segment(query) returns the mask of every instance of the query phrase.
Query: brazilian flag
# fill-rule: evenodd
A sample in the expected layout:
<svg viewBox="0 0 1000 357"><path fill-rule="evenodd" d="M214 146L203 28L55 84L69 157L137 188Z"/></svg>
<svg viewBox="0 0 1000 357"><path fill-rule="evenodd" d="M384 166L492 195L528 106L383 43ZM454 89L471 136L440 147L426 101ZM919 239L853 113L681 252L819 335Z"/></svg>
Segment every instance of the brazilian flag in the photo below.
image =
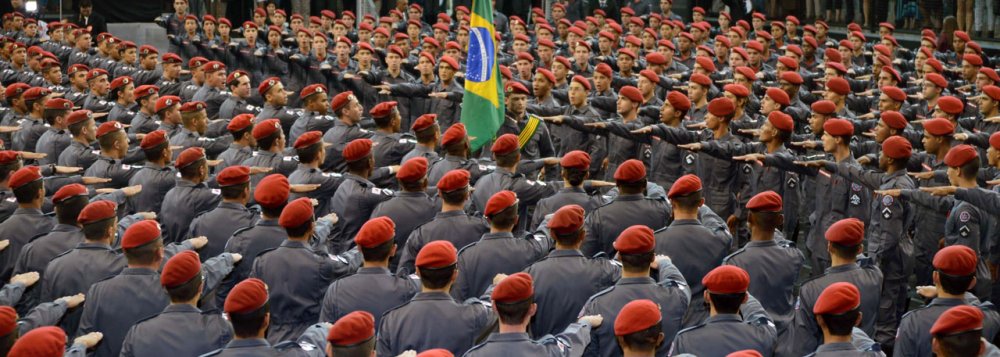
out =
<svg viewBox="0 0 1000 357"><path fill-rule="evenodd" d="M461 122L465 124L469 136L475 138L470 143L471 150L475 151L488 142L493 139L504 118L504 99L499 68L496 58L495 30L493 24L492 0L474 0L470 25L470 37L466 67L465 80L465 91L463 99L461 115Z"/></svg>

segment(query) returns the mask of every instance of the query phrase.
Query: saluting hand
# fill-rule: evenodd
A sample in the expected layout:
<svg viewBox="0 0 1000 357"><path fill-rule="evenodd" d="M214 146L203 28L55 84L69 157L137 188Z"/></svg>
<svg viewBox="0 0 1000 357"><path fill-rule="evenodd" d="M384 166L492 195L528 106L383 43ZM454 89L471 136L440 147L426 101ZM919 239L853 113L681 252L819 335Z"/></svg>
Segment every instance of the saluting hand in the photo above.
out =
<svg viewBox="0 0 1000 357"><path fill-rule="evenodd" d="M192 245L195 250L199 249L205 246L208 242L208 241L207 237L203 236L198 236L200 237L196 237L188 239L188 242Z"/></svg>
<svg viewBox="0 0 1000 357"><path fill-rule="evenodd" d="M82 293L77 293L79 294L69 296L61 297L55 301L64 301L68 308L74 308L82 304L85 300L85 295Z"/></svg>
<svg viewBox="0 0 1000 357"><path fill-rule="evenodd" d="M248 174L252 175L261 174L270 172L274 169L270 167L262 167L252 166L254 167L250 167L250 173Z"/></svg>
<svg viewBox="0 0 1000 357"><path fill-rule="evenodd" d="M925 171L923 172L909 172L908 174L913 177L919 179L924 180L932 179L935 173L934 171Z"/></svg>
<svg viewBox="0 0 1000 357"><path fill-rule="evenodd" d="M304 193L313 191L319 188L321 184L294 184L290 186L290 192L295 193Z"/></svg>
<svg viewBox="0 0 1000 357"><path fill-rule="evenodd" d="M233 264L235 264L241 261L243 256L241 255L243 254L235 253L231 253Z"/></svg>
<svg viewBox="0 0 1000 357"><path fill-rule="evenodd" d="M5 240L0 240L0 251L2 251L7 248L10 244L10 243L9 239L3 239Z"/></svg>
<svg viewBox="0 0 1000 357"><path fill-rule="evenodd" d="M86 176L81 178L84 185L92 185L106 183L111 182L111 178L92 177L88 177Z"/></svg>
<svg viewBox="0 0 1000 357"><path fill-rule="evenodd" d="M27 272L25 273L19 274L12 277L10 281L12 283L20 283L26 287L29 287L35 284L40 278L39 272Z"/></svg>
<svg viewBox="0 0 1000 357"><path fill-rule="evenodd" d="M889 189L887 190L876 190L875 193L877 194L889 196L894 197L899 197L901 194L901 189Z"/></svg>
<svg viewBox="0 0 1000 357"><path fill-rule="evenodd" d="M121 189L124 194L128 197L131 197L141 192L142 188L142 185L135 185L133 186L128 186Z"/></svg>
<svg viewBox="0 0 1000 357"><path fill-rule="evenodd" d="M80 344L84 345L88 349L90 349L97 345L103 338L103 334L100 332L92 332L85 335L78 337L74 340L74 344Z"/></svg>
<svg viewBox="0 0 1000 357"><path fill-rule="evenodd" d="M702 144L700 143L691 143L687 144L684 144L676 145L680 148L691 151L697 152L701 150L702 148Z"/></svg>
<svg viewBox="0 0 1000 357"><path fill-rule="evenodd" d="M80 167L55 166L55 172L58 174L72 174L80 172L84 169ZM46 154L41 154L44 155Z"/></svg>
<svg viewBox="0 0 1000 357"><path fill-rule="evenodd" d="M945 196L954 195L957 190L957 186L939 186L935 187L921 187L919 188L921 191L929 193L935 196Z"/></svg>

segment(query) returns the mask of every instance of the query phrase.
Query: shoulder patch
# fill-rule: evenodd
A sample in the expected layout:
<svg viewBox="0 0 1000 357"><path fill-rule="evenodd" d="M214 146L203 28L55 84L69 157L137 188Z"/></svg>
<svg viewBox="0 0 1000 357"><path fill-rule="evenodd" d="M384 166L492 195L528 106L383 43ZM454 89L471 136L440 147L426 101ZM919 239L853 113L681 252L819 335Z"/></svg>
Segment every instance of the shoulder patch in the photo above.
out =
<svg viewBox="0 0 1000 357"><path fill-rule="evenodd" d="M221 189L216 189L214 188L209 191L214 195L220 195L221 193Z"/></svg>
<svg viewBox="0 0 1000 357"><path fill-rule="evenodd" d="M967 211L962 211L959 215L959 221L962 222L968 222L971 218L971 213Z"/></svg>

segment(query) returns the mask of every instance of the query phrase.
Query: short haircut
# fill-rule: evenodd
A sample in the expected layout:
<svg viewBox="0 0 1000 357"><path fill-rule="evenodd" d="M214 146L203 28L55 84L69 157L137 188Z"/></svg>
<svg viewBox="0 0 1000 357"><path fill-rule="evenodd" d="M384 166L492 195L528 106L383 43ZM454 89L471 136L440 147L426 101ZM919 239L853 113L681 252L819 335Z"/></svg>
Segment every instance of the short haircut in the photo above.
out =
<svg viewBox="0 0 1000 357"><path fill-rule="evenodd" d="M830 244L832 249L831 250L833 254L842 259L855 260L860 251L864 244L860 244L849 246L831 242Z"/></svg>
<svg viewBox="0 0 1000 357"><path fill-rule="evenodd" d="M573 232L564 234L553 234L554 239L559 245L568 246L572 246L580 242L585 236L583 227Z"/></svg>
<svg viewBox="0 0 1000 357"><path fill-rule="evenodd" d="M3 165L0 165L0 181L8 179L11 174L17 170L22 166L20 160L17 160L14 162Z"/></svg>
<svg viewBox="0 0 1000 357"><path fill-rule="evenodd" d="M178 303L192 300L198 295L199 291L198 291L201 286L202 280L201 274L196 274L192 279L176 287L166 289L171 302Z"/></svg>
<svg viewBox="0 0 1000 357"><path fill-rule="evenodd" d="M377 118L373 118L374 123L377 127L382 128L388 127L391 123L393 118L399 113L397 108L393 108L390 114L383 117Z"/></svg>
<svg viewBox="0 0 1000 357"><path fill-rule="evenodd" d="M108 218L103 220L87 223L82 226L82 231L85 237L85 239L93 241L108 238L106 235L108 231L108 229L116 220Z"/></svg>
<svg viewBox="0 0 1000 357"><path fill-rule="evenodd" d="M373 164L369 158L363 158L358 160L347 162L347 167L349 172L359 172L371 169ZM370 158L370 153L369 156Z"/></svg>
<svg viewBox="0 0 1000 357"><path fill-rule="evenodd" d="M257 139L258 149L266 151L271 149L277 142L280 136L281 135L279 131L275 131L275 132L265 137Z"/></svg>
<svg viewBox="0 0 1000 357"><path fill-rule="evenodd" d="M221 187L221 194L224 199L237 199L241 197L250 183L246 182L247 183L238 184L229 186Z"/></svg>
<svg viewBox="0 0 1000 357"><path fill-rule="evenodd" d="M370 357L375 348L376 339L373 337L360 343L348 346L338 346L331 343L329 345L334 356L343 357Z"/></svg>
<svg viewBox="0 0 1000 357"><path fill-rule="evenodd" d="M938 340L939 347L943 352L949 356L978 356L981 346L982 330L972 330L966 332L950 335L934 335L933 337Z"/></svg>
<svg viewBox="0 0 1000 357"><path fill-rule="evenodd" d="M75 124L70 124L68 127L71 134L71 135L75 136L79 136L81 134L82 130L85 126L89 125L92 123L93 119L88 119L81 122L73 123Z"/></svg>
<svg viewBox="0 0 1000 357"><path fill-rule="evenodd" d="M841 314L822 314L823 319L829 330L831 335L840 336L850 336L860 313L860 309L856 308Z"/></svg>
<svg viewBox="0 0 1000 357"><path fill-rule="evenodd" d="M643 192L647 186L647 182L645 178L634 182L626 182L619 180L614 181L618 187L621 194L638 194Z"/></svg>
<svg viewBox="0 0 1000 357"><path fill-rule="evenodd" d="M156 238L156 239L134 248L124 249L125 257L129 265L148 265L155 262L161 258L159 251L163 246L162 238Z"/></svg>
<svg viewBox="0 0 1000 357"><path fill-rule="evenodd" d="M641 351L649 351L657 349L662 342L658 340L660 335L663 332L661 323L657 323L647 329L621 336L621 340L625 346L627 346L631 349Z"/></svg>
<svg viewBox="0 0 1000 357"><path fill-rule="evenodd" d="M230 322L233 328L234 335L239 338L255 338L263 326L265 318L270 313L270 303L266 302L263 306L255 310L244 313L228 313Z"/></svg>
<svg viewBox="0 0 1000 357"><path fill-rule="evenodd" d="M389 255L395 242L393 239L391 239L375 247L369 248L359 247L362 254L364 261L379 262L383 261L389 258Z"/></svg>
<svg viewBox="0 0 1000 357"><path fill-rule="evenodd" d="M265 216L277 218L281 216L280 215L287 203L283 203L276 207L271 207L261 206L261 211Z"/></svg>
<svg viewBox="0 0 1000 357"><path fill-rule="evenodd" d="M302 237L309 233L309 231L312 229L313 221L311 217L310 219L303 223L295 227L285 228L287 234L291 237Z"/></svg>
<svg viewBox="0 0 1000 357"><path fill-rule="evenodd" d="M120 130L106 134L98 138L98 142L102 150L107 150L111 149L116 142L118 142L120 136L126 135Z"/></svg>
<svg viewBox="0 0 1000 357"><path fill-rule="evenodd" d="M500 322L505 324L514 325L522 324L528 317L529 310L534 302L534 297L515 302L507 303L493 302L495 304Z"/></svg>
<svg viewBox="0 0 1000 357"><path fill-rule="evenodd" d="M153 147L147 149L143 149L147 161L158 161L165 157L165 150L168 146L168 142L164 142Z"/></svg>
<svg viewBox="0 0 1000 357"><path fill-rule="evenodd" d="M949 294L956 295L962 295L969 289L970 285L975 277L975 273L963 276L947 274L938 270L937 270L940 282L944 291Z"/></svg>
<svg viewBox="0 0 1000 357"><path fill-rule="evenodd" d="M43 118L47 124L51 125L55 125L55 119L61 116L67 115L70 111L66 109L43 109Z"/></svg>
<svg viewBox="0 0 1000 357"><path fill-rule="evenodd" d="M303 148L299 148L295 149L299 159L300 163L311 163L318 159L319 153L323 148L322 142L319 142Z"/></svg>
<svg viewBox="0 0 1000 357"><path fill-rule="evenodd" d="M488 216L491 225L501 229L511 228L517 223L519 207L519 204L515 204L494 214Z"/></svg>
<svg viewBox="0 0 1000 357"><path fill-rule="evenodd" d="M737 314L746 296L746 293L723 294L717 294L709 292L709 295L713 305L719 314Z"/></svg>
<svg viewBox="0 0 1000 357"><path fill-rule="evenodd" d="M962 177L967 178L975 179L977 178L981 163L979 158L968 161L969 162L959 168Z"/></svg>
<svg viewBox="0 0 1000 357"><path fill-rule="evenodd" d="M245 135L252 135L252 126L248 126L248 127L238 130L229 130L230 133L235 141L237 141L243 139Z"/></svg>
<svg viewBox="0 0 1000 357"><path fill-rule="evenodd" d="M623 270L630 273L647 271L654 260L655 252L651 251L650 252L633 254L621 253L619 255L623 266Z"/></svg>
<svg viewBox="0 0 1000 357"><path fill-rule="evenodd" d="M178 169L178 171L182 178L191 178L199 176L199 170L207 164L206 158L201 158L190 164L182 168Z"/></svg>
<svg viewBox="0 0 1000 357"><path fill-rule="evenodd" d="M749 212L748 221L752 222L757 226L766 231L770 231L781 226L778 222L777 218L783 215L781 212L770 212L756 211L750 210Z"/></svg>
<svg viewBox="0 0 1000 357"><path fill-rule="evenodd" d="M19 204L24 204L29 203L33 201L38 198L40 194L39 191L43 186L43 180L39 179L23 185L15 189L13 189L13 193L16 199Z"/></svg>
<svg viewBox="0 0 1000 357"><path fill-rule="evenodd" d="M444 192L439 190L439 195L444 202L451 205L458 205L463 204L468 197L468 189L467 187L458 189L452 191Z"/></svg>
<svg viewBox="0 0 1000 357"><path fill-rule="evenodd" d="M698 190L684 195L676 196L669 200L678 208L688 210L692 210L700 208L702 197L702 191Z"/></svg>
<svg viewBox="0 0 1000 357"><path fill-rule="evenodd" d="M402 190L406 192L420 192L425 191L427 182L426 178L414 181L400 181L399 183Z"/></svg>
<svg viewBox="0 0 1000 357"><path fill-rule="evenodd" d="M435 141L435 135L437 132L437 124L435 124L430 127L414 132L415 137L419 143L430 143Z"/></svg>
<svg viewBox="0 0 1000 357"><path fill-rule="evenodd" d="M194 120L199 118L203 115L205 115L205 110L198 110L191 112L181 112L181 118L184 125L190 125Z"/></svg>
<svg viewBox="0 0 1000 357"><path fill-rule="evenodd" d="M451 278L456 268L455 264L449 266L440 268L426 268L418 267L416 268L420 274L421 282L424 287L430 289L441 289L451 282Z"/></svg>
<svg viewBox="0 0 1000 357"><path fill-rule="evenodd" d="M494 154L495 159L497 166L508 167L512 166L517 163L520 159L520 154L518 150L516 150L509 153L503 154Z"/></svg>
<svg viewBox="0 0 1000 357"><path fill-rule="evenodd" d="M566 181L572 186L580 186L586 179L590 169L567 168L563 166L562 171Z"/></svg>
<svg viewBox="0 0 1000 357"><path fill-rule="evenodd" d="M458 156L465 154L467 149L467 142L464 138L456 142L453 142L443 146L444 151L448 154Z"/></svg>
<svg viewBox="0 0 1000 357"><path fill-rule="evenodd" d="M77 225L77 221L79 214L89 203L88 197L84 195L80 195L65 199L57 204L55 204L55 210L57 219L60 224Z"/></svg>

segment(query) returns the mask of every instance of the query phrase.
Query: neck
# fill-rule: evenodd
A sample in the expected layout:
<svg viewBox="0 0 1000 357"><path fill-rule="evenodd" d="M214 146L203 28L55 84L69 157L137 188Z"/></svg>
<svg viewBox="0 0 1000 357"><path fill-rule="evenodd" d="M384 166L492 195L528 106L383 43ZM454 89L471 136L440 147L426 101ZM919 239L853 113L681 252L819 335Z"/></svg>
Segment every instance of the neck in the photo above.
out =
<svg viewBox="0 0 1000 357"><path fill-rule="evenodd" d="M526 318L524 323L516 325L512 325L500 323L499 328L499 333L525 333L527 330L527 325L531 318Z"/></svg>
<svg viewBox="0 0 1000 357"><path fill-rule="evenodd" d="M959 187L964 188L975 188L979 187L977 182L975 178L971 179L971 180L963 177L959 177L957 181Z"/></svg>
<svg viewBox="0 0 1000 357"><path fill-rule="evenodd" d="M841 258L832 253L830 254L831 258L831 267L833 267L845 265L852 264L856 262L856 259L847 259Z"/></svg>
<svg viewBox="0 0 1000 357"><path fill-rule="evenodd" d="M513 230L513 225L512 227L502 228L494 226L491 225L490 229L490 233L511 233Z"/></svg>
<svg viewBox="0 0 1000 357"><path fill-rule="evenodd" d="M636 351L631 349L625 348L623 356L626 357L651 357L655 356L656 349L645 351Z"/></svg>
<svg viewBox="0 0 1000 357"><path fill-rule="evenodd" d="M755 227L751 227L751 241L766 241L773 240L774 232L773 230L769 231L762 230Z"/></svg>
<svg viewBox="0 0 1000 357"><path fill-rule="evenodd" d="M319 160L314 160L314 161L306 163L301 163L304 165L305 165L310 168L318 168L320 167L320 163Z"/></svg>
<svg viewBox="0 0 1000 357"><path fill-rule="evenodd" d="M728 123L720 123L720 124L717 128L713 130L713 136L716 140L717 139L721 138L728 134L729 134L729 127Z"/></svg>
<svg viewBox="0 0 1000 357"><path fill-rule="evenodd" d="M41 209L42 205L42 201L38 200L35 201L27 203L20 203L19 202L18 207L24 209Z"/></svg>
<svg viewBox="0 0 1000 357"><path fill-rule="evenodd" d="M852 338L851 335L834 335L830 334L828 329L823 329L824 344L839 343L846 342L851 342Z"/></svg>
<svg viewBox="0 0 1000 357"><path fill-rule="evenodd" d="M371 170L369 169L365 169L367 170L357 171L349 171L350 174L367 179L369 177Z"/></svg>
<svg viewBox="0 0 1000 357"><path fill-rule="evenodd" d="M432 293L437 292L441 293L450 294L451 287L453 283L453 280L443 287L439 289L432 289L422 285L421 292L426 293Z"/></svg>
<svg viewBox="0 0 1000 357"><path fill-rule="evenodd" d="M698 209L688 210L683 210L676 206L674 206L673 216L675 220L698 220Z"/></svg>
<svg viewBox="0 0 1000 357"><path fill-rule="evenodd" d="M648 268L644 270L639 272L630 272L626 269L622 269L621 276L623 278L636 278L649 277L649 270Z"/></svg>
<svg viewBox="0 0 1000 357"><path fill-rule="evenodd" d="M951 148L950 142L948 143L944 143L939 146L938 150L934 153L935 157L939 160L943 160L947 153Z"/></svg>
<svg viewBox="0 0 1000 357"><path fill-rule="evenodd" d="M624 121L632 121L636 119L637 117L637 112L636 110L632 110L627 113L621 114Z"/></svg>
<svg viewBox="0 0 1000 357"><path fill-rule="evenodd" d="M367 261L367 260L363 262L363 267L370 268L388 268L389 265L388 260L380 261Z"/></svg>
<svg viewBox="0 0 1000 357"><path fill-rule="evenodd" d="M138 264L128 263L128 268L135 269L143 269L158 270L160 266L160 262L158 260L157 262L150 264Z"/></svg>
<svg viewBox="0 0 1000 357"><path fill-rule="evenodd" d="M778 150L783 146L783 143L778 140L772 140L768 142L767 141L766 146L768 153L773 153Z"/></svg>
<svg viewBox="0 0 1000 357"><path fill-rule="evenodd" d="M847 158L851 155L850 149L848 145L838 145L836 149L833 154L836 161L839 162Z"/></svg>
<svg viewBox="0 0 1000 357"><path fill-rule="evenodd" d="M114 159L120 159L125 156L123 155L117 150L107 150L101 149L101 154L104 156Z"/></svg>
<svg viewBox="0 0 1000 357"><path fill-rule="evenodd" d="M267 149L268 152L277 153L282 153L283 151L283 150L282 146L278 145L272 145L271 147Z"/></svg>

